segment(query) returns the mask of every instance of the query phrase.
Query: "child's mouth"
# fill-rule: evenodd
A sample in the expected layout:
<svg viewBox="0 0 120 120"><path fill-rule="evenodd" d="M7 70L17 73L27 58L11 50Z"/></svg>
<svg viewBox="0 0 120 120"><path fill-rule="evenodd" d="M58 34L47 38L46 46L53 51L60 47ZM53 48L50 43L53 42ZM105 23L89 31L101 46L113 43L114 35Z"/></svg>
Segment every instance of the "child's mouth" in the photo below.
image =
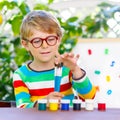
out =
<svg viewBox="0 0 120 120"><path fill-rule="evenodd" d="M39 54L49 54L51 52L42 52Z"/></svg>

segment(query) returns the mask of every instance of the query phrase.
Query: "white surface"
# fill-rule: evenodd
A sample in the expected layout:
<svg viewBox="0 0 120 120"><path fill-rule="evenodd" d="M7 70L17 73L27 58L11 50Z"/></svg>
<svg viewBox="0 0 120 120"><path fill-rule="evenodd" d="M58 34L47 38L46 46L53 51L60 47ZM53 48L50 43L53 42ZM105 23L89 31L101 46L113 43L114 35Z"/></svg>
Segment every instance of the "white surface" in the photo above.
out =
<svg viewBox="0 0 120 120"><path fill-rule="evenodd" d="M80 54L80 58L79 63L80 67L86 70L87 74L91 81L95 86L99 86L100 90L101 91L97 92L94 102L94 103L96 107L98 102L102 102L106 103L106 106L112 108L120 108L120 42L83 42L77 44L73 51L76 54ZM88 50L89 48L92 52L92 54L90 55L88 54ZM108 49L108 54L105 54L105 49ZM99 71L100 73L101 74L96 74L95 71Z"/></svg>

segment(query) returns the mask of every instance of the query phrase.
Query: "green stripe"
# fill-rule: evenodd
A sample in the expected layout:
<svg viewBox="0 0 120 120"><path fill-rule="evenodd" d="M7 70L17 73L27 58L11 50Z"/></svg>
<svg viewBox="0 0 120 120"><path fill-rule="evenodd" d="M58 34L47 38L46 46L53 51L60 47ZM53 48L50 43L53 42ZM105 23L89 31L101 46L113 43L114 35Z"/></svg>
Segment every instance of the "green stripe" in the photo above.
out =
<svg viewBox="0 0 120 120"><path fill-rule="evenodd" d="M19 71L17 73L20 75L21 79L25 82L38 82L42 81L40 82L45 81L50 81L54 80L54 74L49 74L45 75L47 74L42 74L34 76L28 76L30 77L27 76L23 73Z"/></svg>
<svg viewBox="0 0 120 120"><path fill-rule="evenodd" d="M87 86L88 86L89 82L90 82L88 77L85 77L85 81L84 79L83 82L78 83L80 82L74 82L73 80L73 87L76 88L81 88L79 89L84 88Z"/></svg>
<svg viewBox="0 0 120 120"><path fill-rule="evenodd" d="M25 82L39 82L46 81L50 81L54 80L54 75L52 74L46 74L48 75L43 75L31 76L28 80L28 76L27 79L25 76ZM24 80L24 79L23 78L23 80Z"/></svg>
<svg viewBox="0 0 120 120"><path fill-rule="evenodd" d="M24 82L38 82L49 81L53 81L54 79L54 72L53 74L48 72L46 75L46 71L44 75L44 72L43 72L39 74L39 73L33 76L26 76L22 71L18 70L18 71L15 72L20 75L20 76ZM62 73L62 77L67 76L68 76L70 70L68 68L64 67L63 68Z"/></svg>
<svg viewBox="0 0 120 120"><path fill-rule="evenodd" d="M27 105L26 108L33 108L34 107L34 103L31 103Z"/></svg>
<svg viewBox="0 0 120 120"><path fill-rule="evenodd" d="M68 75L70 71L68 68L64 67L62 69L62 76L68 76Z"/></svg>

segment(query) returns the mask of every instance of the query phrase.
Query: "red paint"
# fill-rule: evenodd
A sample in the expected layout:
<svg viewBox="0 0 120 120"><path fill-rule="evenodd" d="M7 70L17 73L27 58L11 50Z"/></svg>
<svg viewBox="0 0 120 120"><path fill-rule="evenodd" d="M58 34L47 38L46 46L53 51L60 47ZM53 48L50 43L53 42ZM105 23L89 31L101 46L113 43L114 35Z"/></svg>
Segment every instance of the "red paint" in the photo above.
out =
<svg viewBox="0 0 120 120"><path fill-rule="evenodd" d="M104 103L98 103L98 110L103 111L107 110L106 109L106 104Z"/></svg>
<svg viewBox="0 0 120 120"><path fill-rule="evenodd" d="M90 49L88 49L88 54L91 55L92 54L92 50Z"/></svg>

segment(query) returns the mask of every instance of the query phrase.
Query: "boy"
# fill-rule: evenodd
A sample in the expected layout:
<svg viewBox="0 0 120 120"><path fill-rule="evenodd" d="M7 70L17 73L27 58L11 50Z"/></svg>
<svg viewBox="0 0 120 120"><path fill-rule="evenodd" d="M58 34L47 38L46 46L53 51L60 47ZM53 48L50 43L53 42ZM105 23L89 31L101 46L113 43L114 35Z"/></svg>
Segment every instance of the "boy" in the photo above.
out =
<svg viewBox="0 0 120 120"><path fill-rule="evenodd" d="M39 11L33 11L27 14L21 25L20 35L21 37L21 43L25 48L31 54L33 58L32 62L29 62L29 63L22 66L15 71L13 77L13 83L16 101L17 107L20 108L31 108L38 105L35 104L37 100L42 99L44 98L48 100L52 98L53 99L57 99L59 100L64 99L68 99L72 100L74 98L73 89L74 88L78 93L79 98L83 99L84 100L90 98L90 99L94 98L96 91L95 87L92 85L90 81L86 75L86 72L80 68L77 64L77 61L80 55L76 55L76 56L72 53L66 53L62 55L61 56L58 52L58 48L60 44L62 37L62 31L59 23L55 17L51 14L45 11ZM60 76L60 89L59 91L55 91L54 84L56 76L55 72L55 64L60 66L57 68L61 68L62 72ZM63 63L63 67L58 64Z"/></svg>

